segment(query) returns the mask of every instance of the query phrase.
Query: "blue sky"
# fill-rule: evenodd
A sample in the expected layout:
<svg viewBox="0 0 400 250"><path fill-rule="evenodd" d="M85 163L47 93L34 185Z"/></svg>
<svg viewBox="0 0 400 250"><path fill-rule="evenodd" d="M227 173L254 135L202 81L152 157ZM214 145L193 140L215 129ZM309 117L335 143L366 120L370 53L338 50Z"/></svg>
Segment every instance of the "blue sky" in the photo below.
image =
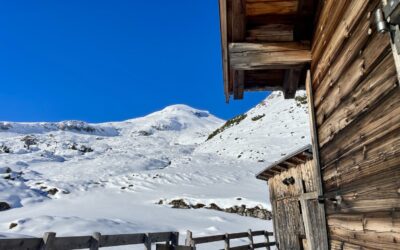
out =
<svg viewBox="0 0 400 250"><path fill-rule="evenodd" d="M54 121L76 119L91 122L116 121L141 116L173 104L186 104L199 109L205 109L218 116L225 119L244 112L266 97L266 93L246 93L243 101L232 101L229 105L224 102L217 0L136 1L132 0L92 0L22 1L2 1L0 12L0 79L1 85L0 98L2 106L0 113L0 120L15 121Z"/></svg>

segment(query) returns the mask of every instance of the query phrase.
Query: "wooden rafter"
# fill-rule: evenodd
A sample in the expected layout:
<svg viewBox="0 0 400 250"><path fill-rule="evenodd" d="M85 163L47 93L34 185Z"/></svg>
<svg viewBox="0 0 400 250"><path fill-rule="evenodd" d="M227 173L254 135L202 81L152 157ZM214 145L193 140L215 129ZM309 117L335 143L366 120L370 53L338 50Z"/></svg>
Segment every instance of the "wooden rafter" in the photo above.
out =
<svg viewBox="0 0 400 250"><path fill-rule="evenodd" d="M299 68L304 69L311 61L310 44L313 27L311 20L313 20L316 0L219 0L220 8L220 14L224 85L225 94L227 102L232 94L235 99L243 99L243 91L269 91L284 90L286 98L292 98L296 90L302 88L305 76L303 69L300 74ZM276 76L276 70L282 70L278 81L270 81L271 76ZM260 80L255 81L247 77L247 71L252 71L251 75L256 76ZM296 81L297 76L300 80Z"/></svg>

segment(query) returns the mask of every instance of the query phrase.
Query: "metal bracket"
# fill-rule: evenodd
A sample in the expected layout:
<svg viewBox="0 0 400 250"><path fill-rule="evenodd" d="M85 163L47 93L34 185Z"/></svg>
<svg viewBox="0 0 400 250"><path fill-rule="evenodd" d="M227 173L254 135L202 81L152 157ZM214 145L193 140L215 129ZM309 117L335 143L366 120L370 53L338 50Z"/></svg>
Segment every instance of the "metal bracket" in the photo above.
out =
<svg viewBox="0 0 400 250"><path fill-rule="evenodd" d="M399 27L400 23L400 0L387 0L384 4L382 8L378 8L375 12L375 21L377 29L380 33L386 32L390 32L391 37L392 41L396 48L399 55L400 53L400 31Z"/></svg>

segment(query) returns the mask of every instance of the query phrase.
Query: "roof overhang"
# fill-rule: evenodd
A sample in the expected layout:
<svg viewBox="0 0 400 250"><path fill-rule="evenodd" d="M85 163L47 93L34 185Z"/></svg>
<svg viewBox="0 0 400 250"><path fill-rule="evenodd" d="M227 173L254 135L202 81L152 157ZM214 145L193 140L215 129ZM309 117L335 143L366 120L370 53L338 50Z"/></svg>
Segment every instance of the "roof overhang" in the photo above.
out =
<svg viewBox="0 0 400 250"><path fill-rule="evenodd" d="M281 173L282 172L287 170L292 167L294 167L300 164L302 164L309 160L313 159L312 149L312 145L307 145L291 153L285 157L274 163L270 165L256 175L256 178L259 179L267 181L274 176Z"/></svg>
<svg viewBox="0 0 400 250"><path fill-rule="evenodd" d="M293 98L297 89L304 88L305 73L311 61L310 43L313 30L313 25L317 0L219 0L222 53L224 88L227 103L232 95L236 99L242 99L245 91L266 91L283 90L285 98Z"/></svg>

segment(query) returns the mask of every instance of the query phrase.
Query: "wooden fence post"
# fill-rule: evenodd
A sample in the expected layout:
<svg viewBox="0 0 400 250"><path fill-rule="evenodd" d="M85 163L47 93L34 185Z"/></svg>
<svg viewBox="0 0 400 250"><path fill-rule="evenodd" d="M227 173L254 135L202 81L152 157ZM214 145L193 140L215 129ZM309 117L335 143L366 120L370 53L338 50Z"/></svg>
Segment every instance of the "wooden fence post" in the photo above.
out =
<svg viewBox="0 0 400 250"><path fill-rule="evenodd" d="M268 231L264 231L264 233L265 239L267 244L270 243L269 237L268 233L270 233ZM270 250L271 249L269 245L267 245L266 248L268 250Z"/></svg>
<svg viewBox="0 0 400 250"><path fill-rule="evenodd" d="M90 247L90 250L98 250L100 246L100 244L101 234L98 232L94 232L92 236Z"/></svg>
<svg viewBox="0 0 400 250"><path fill-rule="evenodd" d="M146 233L145 236L145 240L144 244L145 246L145 250L151 250L151 238L149 233Z"/></svg>
<svg viewBox="0 0 400 250"><path fill-rule="evenodd" d="M248 237L250 242L249 247L250 245L250 249L254 249L254 242L251 229L249 229L248 232Z"/></svg>
<svg viewBox="0 0 400 250"><path fill-rule="evenodd" d="M171 243L172 246L178 246L179 244L179 232L172 232Z"/></svg>
<svg viewBox="0 0 400 250"><path fill-rule="evenodd" d="M223 249L228 250L229 250L230 246L229 234L227 232L225 235L225 240L224 238L225 244L225 248Z"/></svg>
<svg viewBox="0 0 400 250"><path fill-rule="evenodd" d="M45 234L44 232L43 241L44 243L42 247L40 248L43 250L54 250L54 246L53 246L56 235L56 233L54 232L46 232Z"/></svg>
<svg viewBox="0 0 400 250"><path fill-rule="evenodd" d="M189 230L187 230L187 233L185 243L186 246L190 246L194 247L193 236L192 232Z"/></svg>

